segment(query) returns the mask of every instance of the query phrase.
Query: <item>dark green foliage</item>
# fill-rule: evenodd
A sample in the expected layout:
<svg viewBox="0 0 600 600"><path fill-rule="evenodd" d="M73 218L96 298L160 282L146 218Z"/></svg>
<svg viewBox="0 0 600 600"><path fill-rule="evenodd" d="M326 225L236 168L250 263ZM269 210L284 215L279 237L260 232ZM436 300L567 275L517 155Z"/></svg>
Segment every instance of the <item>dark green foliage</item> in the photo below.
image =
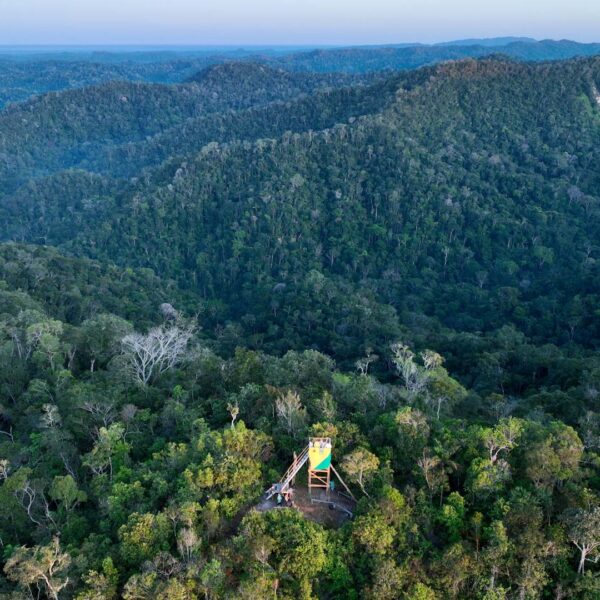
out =
<svg viewBox="0 0 600 600"><path fill-rule="evenodd" d="M451 63L410 72L365 79L284 71L251 63L213 66L182 84L114 83L51 94L0 110L0 585L0 598L152 599L186 600L243 598L408 599L596 598L598 590L600 468L599 241L600 205L600 63L597 58L536 66L495 59ZM330 530L292 509L254 511L264 489L284 472L309 435L333 437L335 462L359 499L354 520ZM364 71L369 49L298 55L309 61L356 59ZM270 55L270 63L301 60ZM517 41L528 53L539 46Z"/></svg>
<svg viewBox="0 0 600 600"><path fill-rule="evenodd" d="M27 189L4 201L7 216L4 236L61 245L76 253L152 269L199 293L205 301L219 303L219 316L241 324L234 345L245 341L274 351L314 345L341 358L355 359L369 346L379 352L407 326L413 339L432 338L452 359L465 332L494 332L509 324L535 344L576 342L592 348L600 339L595 316L597 297L597 161L600 120L593 93L599 79L597 60L550 65L530 66L493 61L457 63L388 80L368 87L320 93L307 100L203 118L159 135L155 140L112 149L108 163L145 165L176 152L191 154L183 159L171 159L132 183L120 185L71 171L43 186L37 194ZM318 133L284 134L279 139L210 144L195 153L208 138L255 137L281 134L284 124L291 122L297 110L299 131L349 118L351 122ZM491 392L500 384L521 392L531 379L511 373L511 381L485 382ZM252 67L248 76L265 85ZM62 194L51 194L54 185L61 185ZM355 115L375 111L354 121Z"/></svg>
<svg viewBox="0 0 600 600"><path fill-rule="evenodd" d="M46 94L23 103L11 105L0 111L0 155L4 157L0 165L0 184L4 193L30 178L42 176L62 168L76 165L92 158L108 146L141 140L191 119L213 113L259 106L277 100L285 100L316 89L351 82L350 77L341 75L291 74L264 66L248 64L238 67L249 71L247 85L235 87L240 75L226 64L210 68L192 83L170 86L151 84L112 81L101 85Z"/></svg>

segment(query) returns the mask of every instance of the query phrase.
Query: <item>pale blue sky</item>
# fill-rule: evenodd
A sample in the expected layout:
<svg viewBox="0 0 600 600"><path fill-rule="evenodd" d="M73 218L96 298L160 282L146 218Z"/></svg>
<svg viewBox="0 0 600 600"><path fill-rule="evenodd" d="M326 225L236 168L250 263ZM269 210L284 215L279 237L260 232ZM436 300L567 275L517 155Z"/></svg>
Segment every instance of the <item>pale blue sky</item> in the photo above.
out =
<svg viewBox="0 0 600 600"><path fill-rule="evenodd" d="M600 41L600 0L202 0L0 0L0 44L246 44L359 44L442 41L460 38L512 35L584 41Z"/></svg>

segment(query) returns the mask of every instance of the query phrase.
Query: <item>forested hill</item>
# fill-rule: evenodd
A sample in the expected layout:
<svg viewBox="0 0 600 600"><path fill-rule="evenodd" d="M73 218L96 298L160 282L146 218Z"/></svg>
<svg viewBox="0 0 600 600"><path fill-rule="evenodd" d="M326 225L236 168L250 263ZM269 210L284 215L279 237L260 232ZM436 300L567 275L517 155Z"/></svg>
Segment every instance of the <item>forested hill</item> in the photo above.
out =
<svg viewBox="0 0 600 600"><path fill-rule="evenodd" d="M273 101L290 99L317 89L350 83L353 78L342 75L293 75L268 67L245 64L236 69L230 65L220 65L198 75L195 82L177 85L161 85L140 83L112 82L97 86L46 94L23 103L10 106L0 112L0 152L3 158L0 164L0 189L5 193L20 182L70 166L95 155L101 147L140 140L191 119L213 113L260 106ZM246 78L239 78L242 71L246 74Z"/></svg>
<svg viewBox="0 0 600 600"><path fill-rule="evenodd" d="M115 82L54 92L0 110L0 600L268 600L464 600L598 600L600 588L600 58L525 64L497 56L368 76L292 72L251 62L213 66L178 84ZM331 437L334 463L357 499L349 514L327 504L301 503L307 472L296 475L297 506L268 510L263 491L278 481L310 437Z"/></svg>
<svg viewBox="0 0 600 600"><path fill-rule="evenodd" d="M111 193L77 173L61 175L60 193L52 194L53 184L27 187L4 201L4 238L56 244L79 254L155 270L198 292L205 302L218 304L221 318L244 323L240 336L271 349L315 346L346 359L354 358L366 347L383 348L402 324L412 323L418 335L420 314L438 318L446 327L461 331L491 331L508 323L540 342L564 343L572 339L591 347L600 341L595 313L597 300L598 176L600 121L595 91L599 84L599 59L533 66L495 60L457 62L393 79L395 93L382 95L382 84L374 84L372 92L389 99L371 114L316 132L286 134L274 139L207 145L200 153L172 161ZM322 107L346 113L343 94L318 97ZM285 107L292 122L297 103Z"/></svg>
<svg viewBox="0 0 600 600"><path fill-rule="evenodd" d="M162 83L177 83L192 75L204 67L225 60L225 57L172 58L168 59L158 57L151 62L131 60L132 56L125 56L119 61L103 63L92 60L69 60L46 57L35 59L30 58L18 60L14 57L0 56L0 108L6 103L24 100L33 95L73 88L101 84L113 80Z"/></svg>
<svg viewBox="0 0 600 600"><path fill-rule="evenodd" d="M334 86L343 83L350 83L359 79L348 75L332 74L328 75L315 73L295 73L254 62L228 62L207 67L199 71L185 81L199 84L208 93L214 96L227 98L248 96L254 98L254 103L259 103L261 99L259 93L264 95L264 101L271 101L275 99L283 99L324 87L328 84Z"/></svg>
<svg viewBox="0 0 600 600"><path fill-rule="evenodd" d="M434 45L412 44L307 50L288 48L211 49L207 48L188 49L166 48L160 51L111 49L103 52L79 50L40 50L39 54L24 53L18 48L12 49L5 47L0 50L0 108L6 104L23 101L33 95L100 84L115 80L122 81L154 83L180 83L195 76L201 70L212 65L231 64L241 61L264 64L294 72L316 73L323 72L369 73L390 70L408 70L449 60L488 57L497 53L516 60L533 61L559 60L600 55L600 45L580 43L567 40L542 40L505 38L458 40Z"/></svg>
<svg viewBox="0 0 600 600"><path fill-rule="evenodd" d="M566 40L555 41L551 40L533 41L508 39L505 43L479 43L475 40L450 44L406 46L402 47L356 47L336 49L325 49L293 54L275 59L278 63L294 70L303 70L315 72L338 72L361 73L386 70L397 70L412 69L445 61L469 58L481 58L497 55L524 61L538 61L561 60L577 57L588 57L600 54L600 44L582 44Z"/></svg>
<svg viewBox="0 0 600 600"><path fill-rule="evenodd" d="M276 101L262 106L193 118L144 140L107 146L103 151L95 153L79 163L80 167L102 173L123 176L134 176L146 167L157 165L173 157L193 156L209 143L218 142L253 141L262 138L278 138L287 132L298 133L329 128L339 123L344 123L361 116L375 112L387 105L397 89L397 79L386 79L373 85L327 88L286 101Z"/></svg>

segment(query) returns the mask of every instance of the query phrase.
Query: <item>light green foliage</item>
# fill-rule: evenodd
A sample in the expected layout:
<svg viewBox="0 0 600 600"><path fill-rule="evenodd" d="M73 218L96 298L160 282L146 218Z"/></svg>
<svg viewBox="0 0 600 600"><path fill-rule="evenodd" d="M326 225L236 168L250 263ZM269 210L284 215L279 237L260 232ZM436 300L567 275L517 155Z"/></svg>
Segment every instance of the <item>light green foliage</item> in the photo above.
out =
<svg viewBox="0 0 600 600"><path fill-rule="evenodd" d="M558 422L553 422L541 440L533 444L528 454L526 473L536 486L548 489L560 484L569 479L573 479L578 476L583 450L583 445L577 433L573 428Z"/></svg>
<svg viewBox="0 0 600 600"><path fill-rule="evenodd" d="M457 381L449 376L446 370L442 366L437 366L430 375L427 386L428 400L428 404L431 405L438 419L440 418L440 413L444 410L449 411L455 405L466 397L467 392L463 386Z"/></svg>
<svg viewBox="0 0 600 600"><path fill-rule="evenodd" d="M60 503L61 509L68 513L74 509L78 504L87 500L87 494L82 490L78 489L76 482L70 474L65 476L59 476L55 477L49 491L51 498Z"/></svg>
<svg viewBox="0 0 600 600"><path fill-rule="evenodd" d="M154 558L160 551L167 550L170 545L171 529L167 517L163 514L144 513L146 514L131 513L126 524L119 529L120 549L121 555L128 564L139 565L144 561Z"/></svg>
<svg viewBox="0 0 600 600"><path fill-rule="evenodd" d="M511 474L510 466L505 460L499 460L494 463L488 459L484 458L475 458L469 467L467 484L469 488L473 493L487 496L491 494L502 490L506 482L510 480Z"/></svg>
<svg viewBox="0 0 600 600"><path fill-rule="evenodd" d="M364 514L357 517L353 525L353 535L357 543L373 554L383 556L390 552L394 546L399 549L404 545L410 520L410 511L403 496L395 489L387 487L383 491L379 501Z"/></svg>
<svg viewBox="0 0 600 600"><path fill-rule="evenodd" d="M32 352L33 358L42 361L46 360L53 371L57 364L60 359L60 355L63 348L61 341L61 336L63 332L63 325L60 321L54 320L47 320L41 322L35 323L29 326L26 331L26 342Z"/></svg>
<svg viewBox="0 0 600 600"><path fill-rule="evenodd" d="M109 557L102 561L102 568L101 572L91 571L84 577L84 582L87 588L76 596L76 600L114 600L117 596L117 591L119 572L115 567L111 558Z"/></svg>
<svg viewBox="0 0 600 600"><path fill-rule="evenodd" d="M354 537L358 543L371 553L383 556L390 551L394 541L395 533L394 529L389 524L387 519L382 515L376 512L371 512L366 515L361 516L357 518L353 528Z"/></svg>
<svg viewBox="0 0 600 600"><path fill-rule="evenodd" d="M58 600L59 594L69 583L69 579L65 573L70 565L71 559L69 555L61 551L58 538L54 538L50 544L43 546L36 546L30 549L24 546L17 548L4 565L4 571L8 579L16 582L26 590L29 586L36 586L38 590L42 591L54 600Z"/></svg>
<svg viewBox="0 0 600 600"><path fill-rule="evenodd" d="M212 600L219 597L223 589L225 576L220 561L213 559L205 565L200 574L200 587L204 594L207 600Z"/></svg>
<svg viewBox="0 0 600 600"><path fill-rule="evenodd" d="M410 591L406 596L406 600L436 600L436 593L428 586L422 583L417 583Z"/></svg>
<svg viewBox="0 0 600 600"><path fill-rule="evenodd" d="M233 428L229 427L222 432L216 431L201 434L194 442L198 452L199 463L188 466L183 473L183 486L182 493L187 499L196 500L211 498L219 501L219 511L227 518L231 518L244 504L258 495L261 490L262 459L269 450L270 442L268 436L263 433L248 429L241 420Z"/></svg>
<svg viewBox="0 0 600 600"><path fill-rule="evenodd" d="M145 490L140 480L131 483L121 482L114 483L107 498L108 510L108 514L113 522L117 527L125 523L129 514L139 508L142 504Z"/></svg>
<svg viewBox="0 0 600 600"><path fill-rule="evenodd" d="M157 574L153 572L148 573L132 575L126 583L123 590L123 600L150 600L156 597L156 593L155 586L157 578Z"/></svg>
<svg viewBox="0 0 600 600"><path fill-rule="evenodd" d="M89 358L91 372L96 368L106 366L109 361L120 351L121 339L126 335L130 333L132 329L131 324L116 315L106 314L100 314L84 321L81 326L80 333L83 350Z"/></svg>
<svg viewBox="0 0 600 600"><path fill-rule="evenodd" d="M270 548L267 561L275 570L282 583L290 580L289 589L295 591L296 597L308 600L311 596L312 583L326 566L326 535L321 527L305 519L295 510L283 509L264 513L252 512L242 521L241 532L245 544L258 548L267 543Z"/></svg>
<svg viewBox="0 0 600 600"><path fill-rule="evenodd" d="M342 460L341 467L351 480L359 485L362 491L366 494L365 486L377 471L380 462L377 456L365 449L358 449L345 456Z"/></svg>
<svg viewBox="0 0 600 600"><path fill-rule="evenodd" d="M496 463L500 456L508 454L517 444L523 429L523 423L519 419L511 418L505 419L501 419L497 426L493 428L487 428L481 431L480 435L484 446L489 451L489 459L492 464Z"/></svg>
<svg viewBox="0 0 600 600"><path fill-rule="evenodd" d="M439 518L447 529L448 535L449 542L456 542L460 540L461 535L465 528L465 502L463 497L457 492L452 492L448 497L442 508Z"/></svg>
<svg viewBox="0 0 600 600"><path fill-rule="evenodd" d="M95 475L99 475L108 474L109 478L112 479L115 465L115 461L123 461L131 446L124 439L125 427L120 423L116 423L107 428L103 427L99 429L98 439L91 452L85 456L84 461L85 466L89 467Z"/></svg>
<svg viewBox="0 0 600 600"><path fill-rule="evenodd" d="M372 586L366 592L366 598L374 600L393 600L398 597L399 590L403 587L405 575L392 559L383 559L377 566L374 572Z"/></svg>

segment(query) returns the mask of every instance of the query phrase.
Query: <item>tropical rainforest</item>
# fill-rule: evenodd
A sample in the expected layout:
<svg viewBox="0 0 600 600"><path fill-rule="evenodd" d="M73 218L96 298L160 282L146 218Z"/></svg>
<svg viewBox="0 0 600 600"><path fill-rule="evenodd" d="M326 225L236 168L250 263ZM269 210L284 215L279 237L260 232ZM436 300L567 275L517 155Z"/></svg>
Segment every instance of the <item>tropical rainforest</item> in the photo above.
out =
<svg viewBox="0 0 600 600"><path fill-rule="evenodd" d="M189 54L0 56L0 289L0 599L189 600L269 599L382 600L600 598L600 58L598 45L510 40L431 46ZM356 499L351 518L334 528L293 507L257 510L266 489L279 480L310 436L332 438L334 461Z"/></svg>

